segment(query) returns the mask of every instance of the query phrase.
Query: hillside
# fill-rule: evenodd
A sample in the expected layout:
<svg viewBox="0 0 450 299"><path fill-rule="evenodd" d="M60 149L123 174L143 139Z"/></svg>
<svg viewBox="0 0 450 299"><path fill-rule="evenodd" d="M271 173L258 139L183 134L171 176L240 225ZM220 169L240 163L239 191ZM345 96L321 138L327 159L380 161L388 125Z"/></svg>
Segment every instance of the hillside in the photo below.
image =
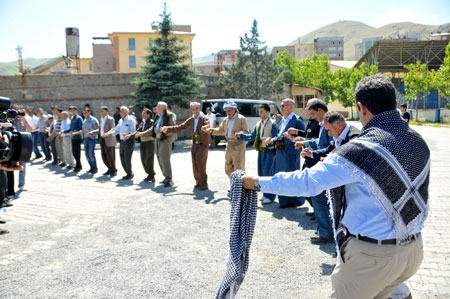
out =
<svg viewBox="0 0 450 299"><path fill-rule="evenodd" d="M14 61L5 63L0 62L0 75L13 75L18 74L19 70L18 65L18 61ZM26 67L32 68L41 64L53 58L25 58L24 61L24 68L28 68Z"/></svg>
<svg viewBox="0 0 450 299"><path fill-rule="evenodd" d="M450 24L444 24L439 26L418 24L407 22L389 24L378 28L372 27L360 22L350 21L340 21L322 27L292 41L289 45L292 45L298 42L299 39L301 43L312 43L315 37L336 36L344 36L344 58L347 60L354 60L355 50L354 45L359 42L361 38L381 36L385 38L396 38L406 36L421 39L428 39L430 32L447 31L450 29Z"/></svg>

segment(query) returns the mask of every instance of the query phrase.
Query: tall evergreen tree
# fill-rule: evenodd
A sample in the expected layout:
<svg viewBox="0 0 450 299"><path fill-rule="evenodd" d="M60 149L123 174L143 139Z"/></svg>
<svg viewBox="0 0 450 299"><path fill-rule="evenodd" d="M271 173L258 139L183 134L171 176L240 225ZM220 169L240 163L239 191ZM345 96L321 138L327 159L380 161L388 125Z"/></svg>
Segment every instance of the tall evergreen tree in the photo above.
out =
<svg viewBox="0 0 450 299"><path fill-rule="evenodd" d="M225 69L227 72L221 80L221 85L227 97L240 98L263 99L267 98L276 93L282 92L283 88L282 78L273 58L267 51L267 47L259 39L259 34L256 20L254 20L249 36L246 32L244 37L240 37L240 49L237 55L237 62L230 67Z"/></svg>
<svg viewBox="0 0 450 299"><path fill-rule="evenodd" d="M187 107L190 100L203 97L197 91L205 86L195 75L195 73L189 65L184 63L190 57L186 52L187 47L179 45L175 34L173 34L173 27L171 19L171 14L167 12L167 7L165 3L161 16L161 21L158 25L158 32L161 36L154 40L155 46L148 49L149 53L145 58L147 63L141 70L139 76L131 82L136 87L136 91L131 94L137 98L135 105L139 107L146 105L154 105L159 101L164 101L170 104L175 104L182 107Z"/></svg>

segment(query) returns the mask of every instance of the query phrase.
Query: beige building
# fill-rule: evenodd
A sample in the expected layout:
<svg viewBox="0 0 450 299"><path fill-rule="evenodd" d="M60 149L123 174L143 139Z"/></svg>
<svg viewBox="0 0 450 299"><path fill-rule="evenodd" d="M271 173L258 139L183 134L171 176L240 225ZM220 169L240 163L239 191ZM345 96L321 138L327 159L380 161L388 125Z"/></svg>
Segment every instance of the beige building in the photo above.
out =
<svg viewBox="0 0 450 299"><path fill-rule="evenodd" d="M292 57L295 57L295 50L294 46L275 46L277 47L273 47L272 51L272 55L274 58L277 57L278 53L283 52L285 50L287 50Z"/></svg>
<svg viewBox="0 0 450 299"><path fill-rule="evenodd" d="M294 47L295 54L294 58L298 60L307 58L311 58L315 52L314 49L314 44L310 43L310 44L305 43L301 44L302 43L298 44L295 44Z"/></svg>

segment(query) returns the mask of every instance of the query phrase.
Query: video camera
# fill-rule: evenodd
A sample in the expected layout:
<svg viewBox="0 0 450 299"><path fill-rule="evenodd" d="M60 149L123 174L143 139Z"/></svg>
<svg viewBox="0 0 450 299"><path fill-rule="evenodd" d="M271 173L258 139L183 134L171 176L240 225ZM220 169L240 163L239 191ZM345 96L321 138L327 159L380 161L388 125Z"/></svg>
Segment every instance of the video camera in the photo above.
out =
<svg viewBox="0 0 450 299"><path fill-rule="evenodd" d="M20 112L10 108L11 102L9 98L4 97L0 97L0 123L2 135L6 135L8 142L4 142L4 137L0 144L0 162L8 161L9 162L29 162L32 151L32 137L30 132L18 132L11 122L18 116L25 116L25 112Z"/></svg>

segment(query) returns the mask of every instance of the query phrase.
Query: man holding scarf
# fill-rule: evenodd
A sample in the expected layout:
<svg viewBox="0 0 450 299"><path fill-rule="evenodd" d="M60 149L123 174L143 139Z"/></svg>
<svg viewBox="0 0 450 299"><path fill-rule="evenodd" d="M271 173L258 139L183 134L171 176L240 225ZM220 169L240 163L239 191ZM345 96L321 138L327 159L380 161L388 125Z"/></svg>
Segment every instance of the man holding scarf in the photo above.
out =
<svg viewBox="0 0 450 299"><path fill-rule="evenodd" d="M246 142L237 139L234 133L240 132L245 133L249 133L247 120L243 115L239 114L237 104L233 101L227 101L223 107L227 115L227 116L217 128L210 128L209 126L205 126L201 129L213 135L225 135L227 141L225 157L225 171L228 177L230 177L231 173L239 169L245 170L245 162Z"/></svg>
<svg viewBox="0 0 450 299"><path fill-rule="evenodd" d="M313 196L327 189L330 201L334 232L339 258L332 275L332 298L388 298L400 284L415 274L423 260L423 248L421 232L429 210L429 198L428 189L430 176L430 151L423 138L403 121L396 109L397 104L394 85L387 77L379 74L363 79L356 85L355 98L363 128L359 137L331 152L324 161L309 169L287 173L280 173L272 177L255 178L250 176L243 177L243 187L249 189L260 189L264 192L300 196Z"/></svg>
<svg viewBox="0 0 450 299"><path fill-rule="evenodd" d="M251 134L235 133L236 137L240 140L249 141L254 141L254 146L258 154L257 167L259 176L270 176L274 175L274 146L269 146L261 139L266 138L273 138L277 136L278 132L278 127L275 120L270 119L270 108L268 104L261 104L258 109L259 111L260 121L256 125ZM276 194L264 193L261 200L263 204L269 204L273 202L276 196Z"/></svg>
<svg viewBox="0 0 450 299"><path fill-rule="evenodd" d="M191 154L194 178L196 182L195 188L199 188L200 190L204 190L208 189L206 167L209 147L211 136L200 129L204 126L209 126L209 118L200 111L201 105L197 102L191 102L190 107L193 115L181 124L174 126L166 126L162 128L162 132L166 134L171 133L178 133L189 127L191 132L192 140Z"/></svg>

